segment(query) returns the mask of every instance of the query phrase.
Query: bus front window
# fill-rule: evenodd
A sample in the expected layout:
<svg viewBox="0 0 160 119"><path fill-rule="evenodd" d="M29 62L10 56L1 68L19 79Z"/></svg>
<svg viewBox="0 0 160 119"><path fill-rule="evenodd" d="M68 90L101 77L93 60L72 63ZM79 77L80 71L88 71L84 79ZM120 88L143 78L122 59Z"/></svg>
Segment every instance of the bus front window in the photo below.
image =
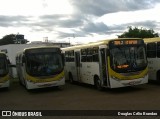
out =
<svg viewBox="0 0 160 119"><path fill-rule="evenodd" d="M54 75L62 71L63 70L63 66L62 61L61 54L55 53L50 53L52 52L48 53L44 52L42 53L38 53L28 54L27 57L27 62L26 67L27 65L27 71L30 75L37 76L47 76Z"/></svg>
<svg viewBox="0 0 160 119"><path fill-rule="evenodd" d="M121 46L113 48L110 50L111 54L111 68L116 71L120 73L136 71L142 70L142 69L146 68L147 64L147 62L145 52L145 48L141 46L136 46L130 47L132 46L128 47L130 46L126 47L128 46L124 47Z"/></svg>

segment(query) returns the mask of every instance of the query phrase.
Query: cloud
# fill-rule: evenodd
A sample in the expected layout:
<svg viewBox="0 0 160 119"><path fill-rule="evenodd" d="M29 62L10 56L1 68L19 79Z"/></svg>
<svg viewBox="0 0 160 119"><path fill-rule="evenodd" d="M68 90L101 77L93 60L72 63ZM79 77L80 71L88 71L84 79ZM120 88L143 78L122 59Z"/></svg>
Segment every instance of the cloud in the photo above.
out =
<svg viewBox="0 0 160 119"><path fill-rule="evenodd" d="M115 33L119 34L124 32L128 26L143 26L141 27L156 29L156 28L160 29L158 25L160 25L160 23L155 21L148 20L146 21L136 22L126 23L115 25L110 25L106 23L106 24L102 22L97 22L96 20L102 16L106 14L112 13L116 13L122 11L135 11L140 10L149 9L153 8L156 4L160 2L160 0L99 0L101 1L95 0L69 0L72 5L74 9L74 10L73 14L49 14L33 17L35 16L9 16L1 15L0 18L0 27L26 27L30 29L30 31L35 32L41 32L56 33L56 36L59 38L73 37L73 33L76 37L82 37L91 36L95 34L104 35L109 35ZM58 30L61 28L64 29L68 29L68 31L62 31ZM44 8L48 6L44 4Z"/></svg>
<svg viewBox="0 0 160 119"><path fill-rule="evenodd" d="M124 32L128 26L141 27L152 29L156 29L158 23L160 26L160 22L152 21L147 21L135 22L123 24L108 26L102 22L95 22L88 20L90 19L86 17L81 15L77 16L77 15L70 16L62 15L44 15L46 16L41 16L39 21L30 21L29 19L33 17L15 16L0 16L0 26L3 27L12 27L16 26L21 27L27 26L32 28L32 31L41 32L50 32L55 31L57 36L57 38L66 38L73 37L73 33L75 37L84 37L91 36L94 34L105 35L109 35L115 33L119 34ZM59 31L57 30L56 32L56 28L64 28L68 29L71 28L71 32ZM82 17L84 19L79 19Z"/></svg>
<svg viewBox="0 0 160 119"><path fill-rule="evenodd" d="M96 16L100 16L99 17L105 14L117 12L122 11L133 11L145 9L149 9L153 7L154 7L154 5L158 2L160 2L160 0L155 0L157 1L153 0L99 0L101 1L93 0L70 0L70 1L73 6L75 10L75 12L79 13L80 14L88 14Z"/></svg>
<svg viewBox="0 0 160 119"><path fill-rule="evenodd" d="M24 22L28 22L29 21L28 18L30 17L22 16L10 16L0 15L0 27L6 27L17 26L21 26Z"/></svg>
<svg viewBox="0 0 160 119"><path fill-rule="evenodd" d="M85 16L81 15L75 15L77 14L69 15L65 15L67 14L61 15L56 15L52 14L54 15L48 15L40 16L39 18L41 19L41 23L44 24L44 23L48 23L48 26L54 26L66 28L73 28L77 27L82 26L84 25L84 21L86 20Z"/></svg>
<svg viewBox="0 0 160 119"><path fill-rule="evenodd" d="M73 33L77 34L77 36L84 37L90 35L96 34L103 35L109 35L113 33L117 33L118 34L124 32L124 31L127 27L131 25L134 26L142 26L148 28L154 28L158 27L156 26L157 22L149 21L150 20L145 21L129 23L125 24L114 25L110 26L107 25L102 22L94 22L94 19L97 19L105 14L114 13L122 11L135 11L139 10L150 9L154 7L160 0L155 1L155 0L110 0L103 0L99 1L95 0L87 0L89 1L83 0L78 1L74 0L70 0L70 1L73 6L75 11L73 15L69 17L71 18L70 19L59 21L59 27L72 28L74 28ZM70 34L67 33L67 34L61 36L64 37L70 35ZM62 33L58 34L61 35L61 34Z"/></svg>
<svg viewBox="0 0 160 119"><path fill-rule="evenodd" d="M125 25L131 26L135 26L136 27L137 26L151 29L156 29L157 28L157 24L160 24L160 22L152 21L148 20L146 21L136 22L127 24Z"/></svg>
<svg viewBox="0 0 160 119"><path fill-rule="evenodd" d="M80 34L82 38L83 37L91 35L92 36L94 34L105 35L118 34L116 35L121 34L129 27L127 26L139 27L137 28L143 27L141 28L153 29L156 33L155 29L157 29L157 24L160 24L160 22L152 21L143 21L139 22L135 22L123 24L108 26L105 24L101 22L96 23L90 22L92 23L89 23L83 27L80 31L75 31L75 34ZM158 29L160 29L159 27Z"/></svg>
<svg viewBox="0 0 160 119"><path fill-rule="evenodd" d="M98 34L104 34L109 30L108 25L107 27L104 23L100 22L96 23L92 22L89 22L88 24L84 26L81 30L85 32L87 34L97 33Z"/></svg>
<svg viewBox="0 0 160 119"><path fill-rule="evenodd" d="M61 38L59 39L63 38L67 38L74 37L74 33L61 32L59 32L61 31L57 32L58 36L58 38Z"/></svg>
<svg viewBox="0 0 160 119"><path fill-rule="evenodd" d="M160 22L153 21L149 21L148 19L148 21L134 22L130 23L122 24L117 25L109 26L109 32L106 33L108 34L113 33L122 34L128 27L129 26L138 27L139 28L143 28L152 29L156 32L155 28L156 29L159 30L160 28L157 28L157 24L159 24L160 26Z"/></svg>

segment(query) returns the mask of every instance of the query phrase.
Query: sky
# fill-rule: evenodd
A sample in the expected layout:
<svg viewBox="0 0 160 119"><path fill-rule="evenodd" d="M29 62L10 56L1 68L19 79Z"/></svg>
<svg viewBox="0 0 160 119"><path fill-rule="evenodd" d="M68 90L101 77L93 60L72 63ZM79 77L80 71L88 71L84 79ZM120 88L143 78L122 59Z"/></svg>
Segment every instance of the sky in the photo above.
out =
<svg viewBox="0 0 160 119"><path fill-rule="evenodd" d="M113 38L117 38L117 35L120 35L126 31L128 26L131 26L140 28L142 27L148 29L152 29L160 34L160 0L0 0L0 38L6 35L13 34L21 34L25 35L25 39L29 40L30 42L35 41L43 41L46 39L51 42L69 42L75 44L84 43Z"/></svg>

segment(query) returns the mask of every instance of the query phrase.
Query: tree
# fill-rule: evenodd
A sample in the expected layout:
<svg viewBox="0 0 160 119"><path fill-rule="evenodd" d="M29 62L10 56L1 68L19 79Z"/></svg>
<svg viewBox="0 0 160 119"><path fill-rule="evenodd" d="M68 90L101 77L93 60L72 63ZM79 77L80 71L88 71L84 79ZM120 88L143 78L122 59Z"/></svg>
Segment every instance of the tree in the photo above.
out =
<svg viewBox="0 0 160 119"><path fill-rule="evenodd" d="M25 44L30 41L27 40L25 39L17 39L16 35L14 34L9 34L11 35L6 35L1 39L0 40L0 45L14 44Z"/></svg>
<svg viewBox="0 0 160 119"><path fill-rule="evenodd" d="M158 33L155 33L153 29L150 29L148 30L141 27L139 30L137 27L133 28L130 26L128 28L128 31L123 33L122 35L118 35L118 38L148 38L159 37Z"/></svg>

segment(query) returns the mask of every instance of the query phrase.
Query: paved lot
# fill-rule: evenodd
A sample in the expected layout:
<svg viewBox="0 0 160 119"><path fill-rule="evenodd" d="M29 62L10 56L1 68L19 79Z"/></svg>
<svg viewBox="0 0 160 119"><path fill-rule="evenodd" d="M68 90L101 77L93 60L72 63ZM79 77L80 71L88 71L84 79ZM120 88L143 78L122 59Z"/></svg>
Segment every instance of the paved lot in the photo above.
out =
<svg viewBox="0 0 160 119"><path fill-rule="evenodd" d="M83 85L77 84L75 85L67 83L66 84L63 89L52 88L46 89L36 90L28 92L27 90L16 82L13 82L9 90L0 90L0 102L1 100L0 107L2 109L45 109L43 110L50 109L64 109L62 110L69 109L73 109L77 110L82 109L89 109L87 110L96 109L108 109L106 110L121 109L160 109L160 85L156 84L148 84L134 87L130 87L117 89L106 89L103 91L99 91L88 85Z"/></svg>
<svg viewBox="0 0 160 119"><path fill-rule="evenodd" d="M104 91L100 91L96 90L93 86L88 85L76 84L75 85L67 83L66 84L63 89L51 88L44 89L31 91L28 92L27 90L16 82L13 82L9 90L0 89L0 109L3 110L37 110L159 110L160 108L160 84L156 84L154 83L142 85L141 86L131 87L116 89L105 89Z"/></svg>

